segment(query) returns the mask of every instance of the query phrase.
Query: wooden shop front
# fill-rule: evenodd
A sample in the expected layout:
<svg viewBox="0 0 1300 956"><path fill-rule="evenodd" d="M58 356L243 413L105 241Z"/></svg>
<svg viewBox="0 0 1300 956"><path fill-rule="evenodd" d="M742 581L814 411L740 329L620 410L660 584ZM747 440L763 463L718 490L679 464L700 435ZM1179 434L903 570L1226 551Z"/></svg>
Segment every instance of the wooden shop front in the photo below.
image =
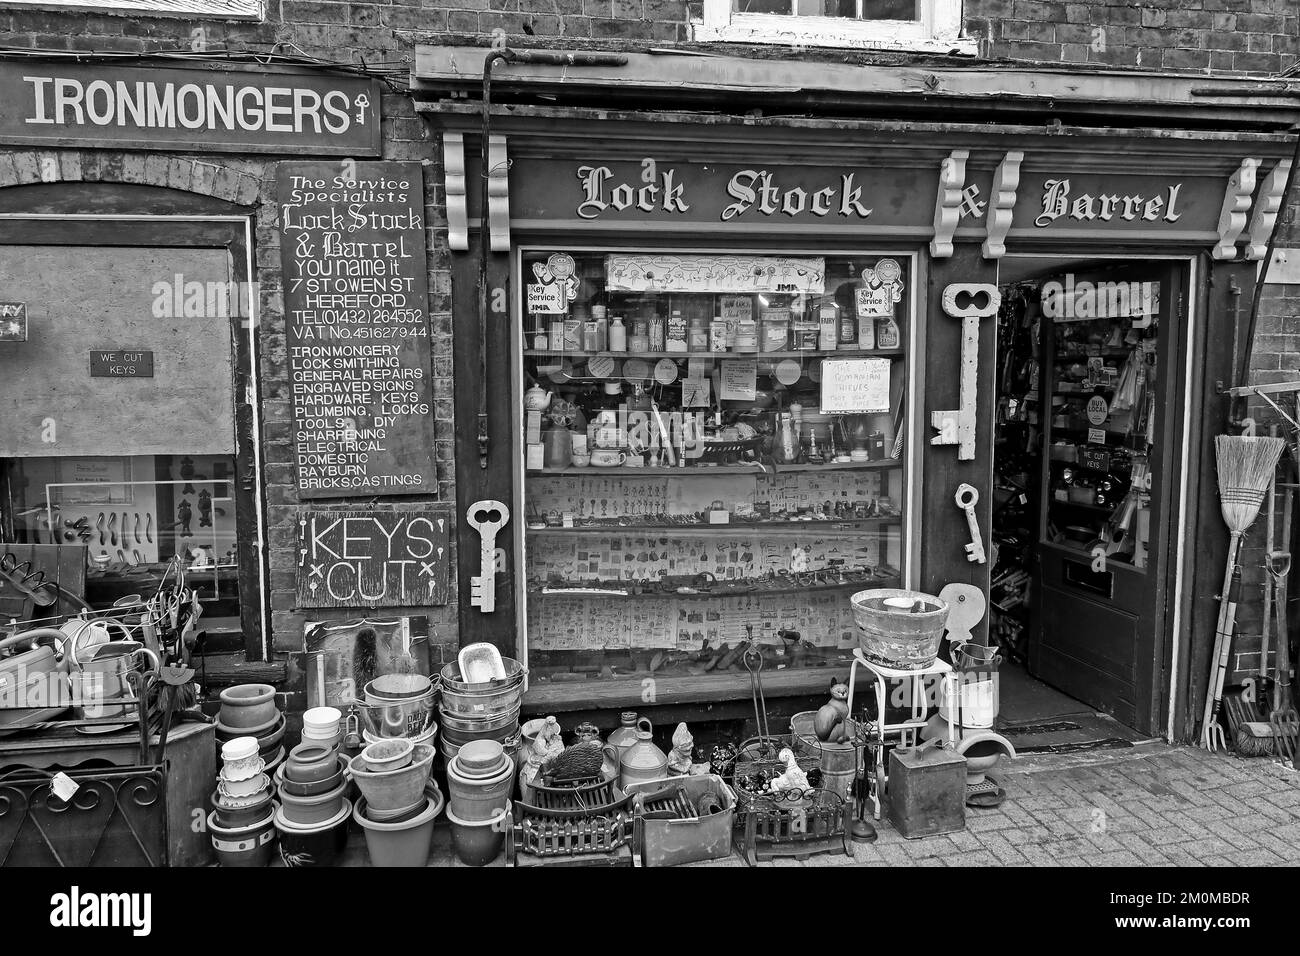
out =
<svg viewBox="0 0 1300 956"><path fill-rule="evenodd" d="M987 642L991 615L982 610L1009 539L995 522L1020 509L1027 615L994 606L995 638L1038 679L1146 734L1182 736L1190 673L1200 675L1213 626L1215 548L1221 545L1210 445L1228 410L1215 389L1232 378L1230 288L1249 299L1289 171L1294 104L1218 88L1191 111L1190 78L1033 75L1044 97L1017 105L1003 94L1028 77L936 68L924 76L880 67L777 63L763 85L751 61L629 54L622 65L568 70L508 62L498 72L488 128L486 210L480 202L483 116L459 95L480 87L484 49L420 47L413 81L419 106L441 133L455 309L459 512L501 527L482 539L472 520L458 527L462 643L487 638L529 666L529 712L656 708L665 718L746 713L752 684L740 651L751 638L761 645L767 697L818 695L846 673L857 635L849 596L864 589L966 587L971 635ZM703 111L663 111L662 92L669 83ZM484 601L483 574L494 579L494 601ZM478 324L481 265L487 307Z"/></svg>

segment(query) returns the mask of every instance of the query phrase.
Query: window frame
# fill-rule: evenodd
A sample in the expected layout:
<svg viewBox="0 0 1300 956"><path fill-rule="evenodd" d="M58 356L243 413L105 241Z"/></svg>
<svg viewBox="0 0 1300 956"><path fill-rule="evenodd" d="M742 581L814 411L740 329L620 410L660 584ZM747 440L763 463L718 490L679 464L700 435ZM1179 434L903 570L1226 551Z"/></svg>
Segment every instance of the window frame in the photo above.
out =
<svg viewBox="0 0 1300 956"><path fill-rule="evenodd" d="M856 20L848 18L732 12L732 0L703 0L703 18L691 21L691 38L698 42L760 43L788 45L794 47L821 47L916 52L977 54L978 40L963 36L962 0L917 0L920 19L916 21L890 20Z"/></svg>

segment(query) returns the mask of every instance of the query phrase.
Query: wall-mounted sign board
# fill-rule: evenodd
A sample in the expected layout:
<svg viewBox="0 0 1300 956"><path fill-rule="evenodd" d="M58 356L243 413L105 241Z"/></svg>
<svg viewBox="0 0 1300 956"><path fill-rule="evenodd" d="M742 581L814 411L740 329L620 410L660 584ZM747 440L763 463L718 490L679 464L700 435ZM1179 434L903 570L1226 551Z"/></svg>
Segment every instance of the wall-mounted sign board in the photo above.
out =
<svg viewBox="0 0 1300 956"><path fill-rule="evenodd" d="M885 413L890 411L890 359L866 358L862 359L825 359L821 364L822 375L821 390L821 412L827 414Z"/></svg>
<svg viewBox="0 0 1300 956"><path fill-rule="evenodd" d="M25 303L11 302L0 302L0 342L23 342L27 340L27 311Z"/></svg>
<svg viewBox="0 0 1300 956"><path fill-rule="evenodd" d="M113 350L90 350L90 376L100 378L154 378L154 352L149 350L129 349L117 349Z"/></svg>
<svg viewBox="0 0 1300 956"><path fill-rule="evenodd" d="M299 607L422 607L448 603L449 522L445 514L426 512L311 512L300 514L298 528L297 602Z"/></svg>
<svg viewBox="0 0 1300 956"><path fill-rule="evenodd" d="M380 155L380 84L372 78L303 72L235 69L227 67L118 66L104 63L40 62L0 61L0 142L52 146L75 146L367 157Z"/></svg>
<svg viewBox="0 0 1300 956"><path fill-rule="evenodd" d="M303 498L393 495L436 495L433 404L422 169L419 163L282 162L276 175L289 375L293 409L292 436L299 496Z"/></svg>

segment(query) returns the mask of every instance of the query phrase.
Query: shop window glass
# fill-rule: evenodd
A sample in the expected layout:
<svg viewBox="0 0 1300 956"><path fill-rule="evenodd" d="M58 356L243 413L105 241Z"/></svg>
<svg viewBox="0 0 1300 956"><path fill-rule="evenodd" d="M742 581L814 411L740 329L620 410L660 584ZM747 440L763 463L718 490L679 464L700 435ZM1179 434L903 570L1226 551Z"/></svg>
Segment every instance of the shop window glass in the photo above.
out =
<svg viewBox="0 0 1300 956"><path fill-rule="evenodd" d="M742 679L738 648L752 635L773 669L802 668L847 659L857 642L848 597L858 589L901 585L906 559L905 350L912 323L913 276L909 257L715 255L540 250L522 253L523 347L521 406L528 660L533 686L585 678L636 681L649 676Z"/></svg>
<svg viewBox="0 0 1300 956"><path fill-rule="evenodd" d="M28 561L61 578L74 558L79 572L70 577L77 596L98 609L130 595L150 596L180 569L204 606L205 626L238 630L240 615L239 570L236 566L236 473L234 411L234 336L247 335L226 249L0 244L0 275L7 277L3 298L22 315L0 341L0 387L10 415L10 427L0 430L0 557L15 565ZM42 610L3 603L8 594L0 587L0 611L6 622Z"/></svg>
<svg viewBox="0 0 1300 956"><path fill-rule="evenodd" d="M187 581L209 605L206 615L238 615L238 602L233 455L147 455L25 458L10 461L7 476L15 544L54 544L87 546L86 600L93 606L103 607L126 595L140 593L150 579L159 579L177 560L184 567Z"/></svg>
<svg viewBox="0 0 1300 956"><path fill-rule="evenodd" d="M962 0L701 0L691 6L691 38L697 42L774 43L803 47L832 47L976 54L977 40L963 35Z"/></svg>
<svg viewBox="0 0 1300 956"><path fill-rule="evenodd" d="M917 0L732 0L732 10L736 13L754 13L793 16L833 17L857 20L918 20Z"/></svg>

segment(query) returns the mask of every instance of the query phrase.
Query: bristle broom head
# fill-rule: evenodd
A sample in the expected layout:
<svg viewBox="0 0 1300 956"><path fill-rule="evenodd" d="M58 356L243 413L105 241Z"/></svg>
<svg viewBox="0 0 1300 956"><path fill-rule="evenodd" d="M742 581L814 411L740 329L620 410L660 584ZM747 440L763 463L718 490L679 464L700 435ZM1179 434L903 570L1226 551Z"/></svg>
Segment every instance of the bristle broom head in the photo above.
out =
<svg viewBox="0 0 1300 956"><path fill-rule="evenodd" d="M1219 435L1216 439L1216 454L1221 510L1229 531L1245 532L1256 518L1274 475L1278 461L1286 445L1285 440L1278 438Z"/></svg>

